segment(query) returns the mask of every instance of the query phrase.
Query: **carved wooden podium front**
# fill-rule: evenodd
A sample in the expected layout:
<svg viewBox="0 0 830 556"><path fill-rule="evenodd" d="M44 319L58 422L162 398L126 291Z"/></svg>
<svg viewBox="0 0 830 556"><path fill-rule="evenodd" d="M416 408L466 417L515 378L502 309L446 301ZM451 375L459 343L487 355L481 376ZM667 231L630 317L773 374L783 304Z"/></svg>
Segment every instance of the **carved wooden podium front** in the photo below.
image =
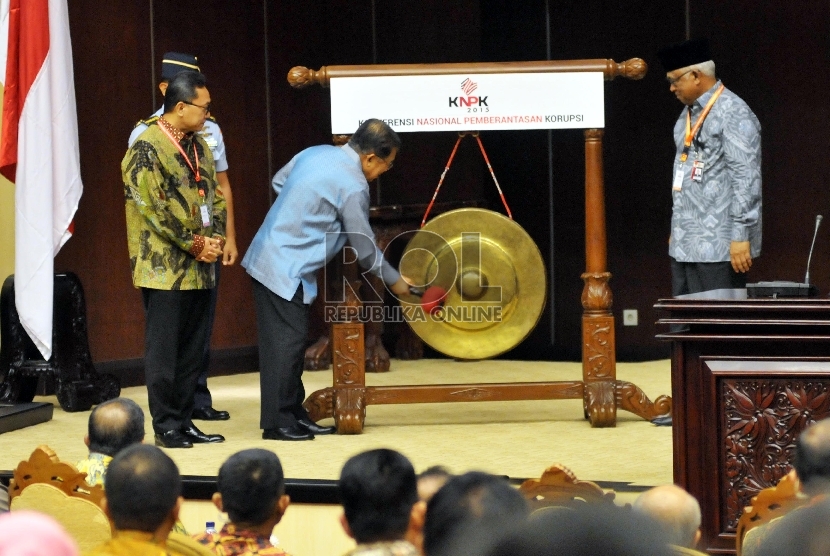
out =
<svg viewBox="0 0 830 556"><path fill-rule="evenodd" d="M682 409L673 416L673 450L674 482L699 499L702 512L700 549L711 554L734 554L740 517L754 496L777 483L791 470L798 435L811 423L830 417L830 298L747 299L745 289L705 292L660 300L655 306L667 331L656 337L672 343L672 395Z"/></svg>
<svg viewBox="0 0 830 556"><path fill-rule="evenodd" d="M613 297L608 283L612 275L607 271L607 254L602 147L603 130L589 128L585 133L585 173L586 272L581 276L585 283L582 295L582 348L583 380L528 383L422 385L367 387L365 383L363 325L358 322L335 323L333 330L333 386L313 393L304 404L314 421L333 416L339 433L358 433L362 431L367 405L384 404L557 399L582 399L586 416L593 427L615 426L617 409L629 411L648 420L671 414L671 397L661 396L652 403L640 388L630 382L616 380L615 339L614 319L611 310ZM382 76L565 72L603 72L606 82L620 76L632 79L642 79L648 68L643 60L635 58L622 63L607 59L556 61L454 64L328 66L316 71L301 67L292 68L288 75L288 82L297 89L316 83L327 88L330 78ZM360 303L354 299L346 303Z"/></svg>

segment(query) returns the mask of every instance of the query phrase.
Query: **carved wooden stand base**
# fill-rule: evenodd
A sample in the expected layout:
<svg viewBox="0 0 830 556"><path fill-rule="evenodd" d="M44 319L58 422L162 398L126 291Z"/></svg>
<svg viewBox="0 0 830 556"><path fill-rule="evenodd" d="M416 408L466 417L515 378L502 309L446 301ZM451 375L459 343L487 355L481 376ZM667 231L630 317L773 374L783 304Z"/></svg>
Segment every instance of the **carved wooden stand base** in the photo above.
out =
<svg viewBox="0 0 830 556"><path fill-rule="evenodd" d="M333 325L334 343L334 373L333 386L312 393L303 404L313 421L333 417L338 434L357 434L363 431L367 405L424 403L574 399L583 399L588 419L594 427L615 426L617 408L628 411L648 420L671 413L671 397L661 395L653 404L639 387L629 382L608 378L598 380L594 377L584 376L582 381L430 385L411 385L372 387L366 387L363 351L363 325L359 323L339 323Z"/></svg>

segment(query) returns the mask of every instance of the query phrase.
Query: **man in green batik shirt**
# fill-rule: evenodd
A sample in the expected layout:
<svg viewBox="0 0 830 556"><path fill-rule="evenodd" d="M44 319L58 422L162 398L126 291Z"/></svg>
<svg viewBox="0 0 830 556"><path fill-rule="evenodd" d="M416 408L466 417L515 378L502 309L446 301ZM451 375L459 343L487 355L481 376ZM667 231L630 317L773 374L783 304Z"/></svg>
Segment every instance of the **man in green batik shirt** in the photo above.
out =
<svg viewBox="0 0 830 556"><path fill-rule="evenodd" d="M146 317L145 340L145 374L156 445L170 448L190 448L195 443L223 442L223 436L202 433L191 421L196 384L208 328L209 290L215 286L213 262L222 255L226 218L226 203L218 187L213 158L209 147L197 133L202 128L210 110L210 97L202 73L182 72L171 81L165 96L164 114L139 137L128 150L121 165L124 184L128 245L134 286L141 288Z"/></svg>

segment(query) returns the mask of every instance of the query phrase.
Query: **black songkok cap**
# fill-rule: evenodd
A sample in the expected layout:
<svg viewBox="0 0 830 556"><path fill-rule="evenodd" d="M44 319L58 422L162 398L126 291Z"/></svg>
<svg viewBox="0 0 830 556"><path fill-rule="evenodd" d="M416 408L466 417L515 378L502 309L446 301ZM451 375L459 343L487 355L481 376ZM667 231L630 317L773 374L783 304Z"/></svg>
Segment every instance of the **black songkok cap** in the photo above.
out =
<svg viewBox="0 0 830 556"><path fill-rule="evenodd" d="M161 76L162 80L172 80L176 75L182 71L200 71L196 57L189 54L174 52L168 52L163 55Z"/></svg>
<svg viewBox="0 0 830 556"><path fill-rule="evenodd" d="M707 39L694 39L683 42L667 46L658 51L657 55L666 73L670 72L680 68L684 68L693 65L712 60Z"/></svg>

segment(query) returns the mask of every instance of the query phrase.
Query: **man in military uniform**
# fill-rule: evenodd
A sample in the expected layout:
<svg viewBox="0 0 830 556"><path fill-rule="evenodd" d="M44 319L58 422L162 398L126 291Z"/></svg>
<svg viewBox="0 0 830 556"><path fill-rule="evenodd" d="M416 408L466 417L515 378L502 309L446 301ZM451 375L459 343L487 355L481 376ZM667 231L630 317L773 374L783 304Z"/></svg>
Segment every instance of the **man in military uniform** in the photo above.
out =
<svg viewBox="0 0 830 556"><path fill-rule="evenodd" d="M191 423L196 380L200 370L204 346L207 341L211 290L215 288L215 261L222 256L226 217L225 200L217 182L212 154L205 140L199 134L209 113L210 97L202 73L190 71L180 73L170 81L165 97L164 114L143 132L127 151L121 165L124 184L128 247L134 285L141 289L145 310L145 373L156 444L170 448L189 448L195 443L224 441L223 436L204 434Z"/></svg>
<svg viewBox="0 0 830 556"><path fill-rule="evenodd" d="M222 132L212 115L208 114L203 129L198 132L205 140L213 155L218 182L224 196L227 208L226 241L223 251L222 265L233 265L238 257L238 251L236 246L232 191L227 172L228 166ZM221 265L215 265L216 287L211 290L208 336L205 346L196 389L193 419L208 420L226 420L231 417L227 411L217 410L212 407L212 397L207 385L210 351L210 333L213 327ZM200 71L196 57L189 54L174 52L169 52L163 55L161 75L161 81L158 86L164 96L170 80L182 71ZM163 108L159 108L150 118L138 122L129 137L128 146L132 145L139 136L162 115Z"/></svg>

